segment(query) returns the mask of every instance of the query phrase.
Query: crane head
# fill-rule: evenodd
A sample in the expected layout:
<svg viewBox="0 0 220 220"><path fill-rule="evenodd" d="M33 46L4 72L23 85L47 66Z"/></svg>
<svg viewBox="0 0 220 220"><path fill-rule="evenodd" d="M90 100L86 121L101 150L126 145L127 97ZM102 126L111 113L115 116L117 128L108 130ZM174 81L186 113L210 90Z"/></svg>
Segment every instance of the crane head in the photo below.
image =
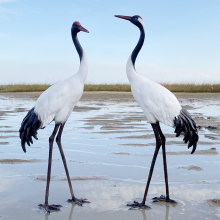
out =
<svg viewBox="0 0 220 220"><path fill-rule="evenodd" d="M74 32L76 34L81 31L89 33L89 31L81 26L80 22L76 21L75 21L72 26L72 30L71 28L73 34Z"/></svg>
<svg viewBox="0 0 220 220"><path fill-rule="evenodd" d="M115 15L115 17L121 18L129 21L140 28L142 25L143 27L143 24L142 17L138 15L130 16Z"/></svg>

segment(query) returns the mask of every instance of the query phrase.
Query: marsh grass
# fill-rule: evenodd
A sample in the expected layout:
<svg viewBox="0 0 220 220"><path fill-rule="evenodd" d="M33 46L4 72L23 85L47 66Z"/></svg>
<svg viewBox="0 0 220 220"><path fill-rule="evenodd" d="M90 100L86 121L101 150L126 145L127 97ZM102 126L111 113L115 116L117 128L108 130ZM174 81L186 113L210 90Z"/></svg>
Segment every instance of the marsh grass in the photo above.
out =
<svg viewBox="0 0 220 220"><path fill-rule="evenodd" d="M161 84L164 86L168 89L173 92L186 92L197 93L202 92L215 93L220 92L220 84L205 84L207 83L201 84L196 84L196 85L191 83L183 84L176 84L178 83L172 84L167 83ZM49 84L12 84L8 85L1 85L0 88L0 92L33 92L42 91L46 90L49 86L52 86ZM131 88L129 84L85 84L84 89L84 91L109 91L126 92L130 92Z"/></svg>
<svg viewBox="0 0 220 220"><path fill-rule="evenodd" d="M181 92L198 93L206 92L209 93L216 93L220 92L220 84L205 84L207 83L201 84L194 84L190 83L184 84L171 84L165 83L167 84L161 84L169 90L173 92Z"/></svg>
<svg viewBox="0 0 220 220"><path fill-rule="evenodd" d="M129 84L94 84L96 85L92 84L85 84L84 89L84 91L109 91L126 92L130 92L131 90L131 88Z"/></svg>
<svg viewBox="0 0 220 220"><path fill-rule="evenodd" d="M52 85L48 84L11 84L7 85L0 85L0 92L32 92L43 91L50 87Z"/></svg>

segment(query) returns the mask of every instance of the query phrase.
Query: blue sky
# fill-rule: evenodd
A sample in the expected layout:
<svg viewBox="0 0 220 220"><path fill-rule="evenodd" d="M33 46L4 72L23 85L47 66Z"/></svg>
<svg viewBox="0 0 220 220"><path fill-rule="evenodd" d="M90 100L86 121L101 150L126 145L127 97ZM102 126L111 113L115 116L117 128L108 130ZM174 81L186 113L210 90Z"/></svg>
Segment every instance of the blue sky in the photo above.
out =
<svg viewBox="0 0 220 220"><path fill-rule="evenodd" d="M114 17L115 14L128 15L140 15L144 20L146 31L145 43L137 59L136 71L152 80L159 82L220 82L220 0L157 0L153 1L145 0L78 0L71 1L44 0L0 0L0 68L1 84L18 83L53 83L63 79L75 73L78 69L79 59L72 42L70 31L73 21L79 21L90 33L79 33L79 40L87 55L89 62L89 72L86 83L128 83L125 71L126 62L139 38L139 30L129 22Z"/></svg>

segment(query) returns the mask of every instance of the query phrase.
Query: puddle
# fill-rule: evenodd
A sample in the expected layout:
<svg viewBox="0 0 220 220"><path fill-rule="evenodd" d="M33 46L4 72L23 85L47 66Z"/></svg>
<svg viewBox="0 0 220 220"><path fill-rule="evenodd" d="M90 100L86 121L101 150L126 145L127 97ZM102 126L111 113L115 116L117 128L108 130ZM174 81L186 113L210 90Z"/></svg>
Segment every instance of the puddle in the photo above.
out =
<svg viewBox="0 0 220 220"><path fill-rule="evenodd" d="M103 176L74 176L76 177L71 177L69 178L73 181L81 181L96 180L107 180L107 177ZM51 181L67 181L67 178L66 177L56 176L52 175L51 177ZM36 176L31 176L33 179L41 181L45 181L47 180L47 176L45 175L34 175Z"/></svg>
<svg viewBox="0 0 220 220"><path fill-rule="evenodd" d="M217 198L213 199L210 199L206 201L209 206L214 207L220 207L220 199L215 199Z"/></svg>
<svg viewBox="0 0 220 220"><path fill-rule="evenodd" d="M198 166L192 165L188 165L190 166L180 167L179 168L190 170L200 171L204 170L204 169Z"/></svg>
<svg viewBox="0 0 220 220"><path fill-rule="evenodd" d="M196 150L194 153L194 155L217 155L219 154L216 149L217 148L210 148L212 149L202 150ZM167 152L167 155L189 155L192 153L188 151L180 151L178 152Z"/></svg>
<svg viewBox="0 0 220 220"><path fill-rule="evenodd" d="M26 114L34 105L39 93L23 94L0 95L0 118L1 122L0 133L0 219L49 219L90 219L98 220L104 219L108 220L113 219L151 219L179 220L192 219L220 219L220 209L218 205L220 196L220 140L220 98L216 94L212 97L200 96L194 93L193 98L188 94L179 95L181 104L186 107L197 123L199 132L199 140L196 152L191 156L191 151L183 142L183 136L176 138L173 128L161 125L167 141L167 157L170 193L170 197L179 203L175 207L162 203L153 204L151 198L165 194L163 163L161 151L157 159L146 203L150 206L151 210L128 210L127 204L136 200L140 202L144 192L148 174L155 147L155 140L151 125L147 123L141 109L131 96L123 93L116 97L111 93L99 93L84 95L71 115L64 128L62 139L63 148L65 153L75 195L79 198L87 198L91 203L79 207L66 202L70 195L61 157L55 142L54 144L52 170L52 180L50 186L50 193L49 204L62 204L61 212L53 212L48 217L37 205L44 202L48 153L48 140L54 128L53 122L38 133L38 141L34 140L34 144L30 147L27 146L27 154L23 153L21 146L18 132L22 120Z"/></svg>
<svg viewBox="0 0 220 220"><path fill-rule="evenodd" d="M25 163L33 163L40 162L43 160L35 159L29 160L15 159L0 159L0 164L10 164Z"/></svg>

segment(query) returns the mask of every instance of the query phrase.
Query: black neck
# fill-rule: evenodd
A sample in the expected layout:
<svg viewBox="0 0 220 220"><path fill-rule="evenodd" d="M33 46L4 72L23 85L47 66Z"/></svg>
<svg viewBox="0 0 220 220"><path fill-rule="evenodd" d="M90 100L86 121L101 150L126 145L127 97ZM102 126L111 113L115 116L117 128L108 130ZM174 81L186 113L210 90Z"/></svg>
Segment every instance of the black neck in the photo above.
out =
<svg viewBox="0 0 220 220"><path fill-rule="evenodd" d="M131 55L131 59L134 67L135 69L135 63L137 56L143 45L145 37L145 32L143 26L142 26L140 27L139 28L141 33L140 36L139 40Z"/></svg>
<svg viewBox="0 0 220 220"><path fill-rule="evenodd" d="M72 39L74 44L79 56L80 60L81 61L83 54L83 50L79 42L77 37L77 33L73 31L72 32Z"/></svg>

